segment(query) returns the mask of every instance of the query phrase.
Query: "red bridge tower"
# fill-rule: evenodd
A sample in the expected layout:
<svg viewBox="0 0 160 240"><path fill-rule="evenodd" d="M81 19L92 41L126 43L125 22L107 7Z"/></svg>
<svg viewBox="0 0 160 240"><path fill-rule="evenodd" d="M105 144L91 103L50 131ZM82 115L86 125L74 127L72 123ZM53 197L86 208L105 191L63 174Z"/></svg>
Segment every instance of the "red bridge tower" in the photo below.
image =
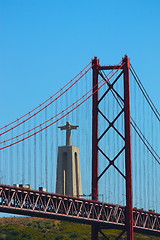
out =
<svg viewBox="0 0 160 240"><path fill-rule="evenodd" d="M100 139L105 135L109 128L114 128L118 132L114 125L115 121L119 118L122 113L124 114L124 148L120 150L119 154L115 157L113 161L107 158L109 161L109 166L114 165L114 162L119 155L120 155L122 151L125 151L125 174L124 178L126 182L126 210L125 214L126 218L125 220L126 224L125 223L125 228L116 239L120 239L120 238L126 231L127 235L127 240L134 240L133 221L133 215L132 192L132 165L131 142L131 135L130 112L130 59L125 55L120 65L110 66L101 66L99 61L96 57L92 60L93 80L93 89L92 112L92 199L98 201L98 181L108 169L108 166L99 176L98 169L98 164L99 160L98 155L102 151L99 145ZM101 112L99 108L99 104L108 92L112 91L119 96L119 93L114 89L114 85L118 80L123 73L123 78L124 98L122 99L124 104L124 108L122 110L115 118L111 123L105 115ZM121 70L121 72L116 78L112 84L107 80L101 72L103 70ZM99 114L103 115L103 117L109 122L109 126L100 137L98 132L99 126ZM104 80L108 86L108 90L105 92L101 98L99 98L99 92L98 77L101 76ZM101 227L98 225L92 225L92 240L98 240L98 235L99 231L107 240L108 238L102 231ZM105 153L102 154L105 156Z"/></svg>

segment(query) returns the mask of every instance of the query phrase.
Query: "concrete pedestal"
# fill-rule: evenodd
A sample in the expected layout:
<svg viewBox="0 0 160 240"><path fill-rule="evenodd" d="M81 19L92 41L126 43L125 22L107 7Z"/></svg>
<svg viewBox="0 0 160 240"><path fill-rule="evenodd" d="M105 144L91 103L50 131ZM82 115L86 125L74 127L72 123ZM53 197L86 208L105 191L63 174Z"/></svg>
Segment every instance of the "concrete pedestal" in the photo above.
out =
<svg viewBox="0 0 160 240"><path fill-rule="evenodd" d="M67 195L76 196L82 195L82 186L81 179L80 162L79 147L70 145L71 146L64 146L58 147L58 151L57 168L56 190L56 193Z"/></svg>

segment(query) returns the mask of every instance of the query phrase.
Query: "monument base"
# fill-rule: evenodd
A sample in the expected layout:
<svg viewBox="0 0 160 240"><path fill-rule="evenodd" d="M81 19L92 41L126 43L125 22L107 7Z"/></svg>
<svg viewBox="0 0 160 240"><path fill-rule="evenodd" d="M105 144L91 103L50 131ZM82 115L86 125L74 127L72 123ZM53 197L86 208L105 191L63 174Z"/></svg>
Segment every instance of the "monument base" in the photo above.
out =
<svg viewBox="0 0 160 240"><path fill-rule="evenodd" d="M58 147L58 151L57 168L56 190L56 193L67 195L75 196L79 196L78 197L82 195L82 188L81 177L80 164L80 160L79 147L70 145L71 146L64 146Z"/></svg>

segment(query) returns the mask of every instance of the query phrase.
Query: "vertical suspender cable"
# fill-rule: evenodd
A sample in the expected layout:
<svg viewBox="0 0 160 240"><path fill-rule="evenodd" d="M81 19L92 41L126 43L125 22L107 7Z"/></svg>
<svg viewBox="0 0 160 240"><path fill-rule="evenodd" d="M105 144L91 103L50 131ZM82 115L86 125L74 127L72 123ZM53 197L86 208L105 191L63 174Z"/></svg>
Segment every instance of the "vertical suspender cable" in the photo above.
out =
<svg viewBox="0 0 160 240"><path fill-rule="evenodd" d="M140 196L140 201L142 205L141 207L141 209L144 204L143 199L144 194L143 189L144 184L143 183L143 169L144 171L143 166L143 156L144 158L143 154L142 143L138 137L138 140L139 144L138 143L139 149L139 157L138 155L139 163L139 174L137 174L141 177L139 177L140 185L140 190L139 188L140 192L139 194ZM140 98L139 101L139 107L141 113L142 111L142 98ZM141 118L141 114L139 118L140 119L136 119L139 120L140 124L142 123ZM138 112L137 115L138 117Z"/></svg>
<svg viewBox="0 0 160 240"><path fill-rule="evenodd" d="M113 186L114 190L114 201L117 205L118 204L117 193L117 186L118 178L118 174L115 168L113 168L114 174L113 182L114 182ZM113 129L111 127L112 132L111 130L112 135L111 139L112 143L114 143L112 146L113 151L112 155L111 153L111 157L114 152L114 154L113 156L115 156L116 152L115 154L116 151L115 141L114 136L115 138L115 133ZM111 110L112 108L111 122L113 121L114 117L115 115L116 117L115 111L116 113L116 108L114 99L112 96L112 103Z"/></svg>
<svg viewBox="0 0 160 240"><path fill-rule="evenodd" d="M48 129L46 129L45 132L45 169L46 183L46 187L48 191ZM45 122L47 119L47 107L45 110Z"/></svg>
<svg viewBox="0 0 160 240"><path fill-rule="evenodd" d="M56 122L55 126L56 124L55 129L56 127L55 132L55 143L56 155L56 159L58 155L58 139L59 135L58 128L58 122ZM56 100L55 107L55 115L57 115L58 111L58 103ZM56 160L56 169L57 167L57 158ZM55 183L54 183L55 185L57 184Z"/></svg>
<svg viewBox="0 0 160 240"><path fill-rule="evenodd" d="M147 201L148 199L147 206L148 210L152 208L150 206L151 198L150 199L151 195L154 199L153 191L153 188L151 186L151 179L153 179L153 175L152 162L152 158L149 154L149 151L147 151L146 156L146 162L147 174L146 172L147 176L147 192L149 192L148 196L146 197L148 197ZM152 122L151 124L152 119L152 115L151 111L148 110L150 110L147 106L147 111L146 113L148 117L147 121L148 125L149 126L151 126L146 130L148 130L147 133L148 140L150 141L151 135L149 130L150 130L151 127L152 129ZM154 145L151 142L152 146ZM151 163L151 168L150 166ZM146 119L145 120L146 122Z"/></svg>
<svg viewBox="0 0 160 240"><path fill-rule="evenodd" d="M25 184L24 180L25 182L25 143L26 142L22 141L22 166L21 164L22 170L22 184ZM23 132L25 132L25 123L23 123Z"/></svg>
<svg viewBox="0 0 160 240"><path fill-rule="evenodd" d="M28 182L31 186L31 140L32 139L28 138ZM30 120L28 123L28 129L30 129ZM29 112L29 116L30 118L30 114ZM29 133L28 131L28 135L29 137Z"/></svg>
<svg viewBox="0 0 160 240"><path fill-rule="evenodd" d="M87 155L89 155L87 150L88 148L88 138L89 140L88 136L89 138L88 133L89 128L88 121L88 116L89 110L88 106L89 102L88 100L86 103L85 119L87 120L85 122L86 124L85 128L86 132L86 136L83 135L84 138L85 136L85 154L86 158L85 159L87 161L83 162L85 171L85 175L86 181L85 187L90 185L89 181L90 177L89 173L88 172L88 165L90 170L89 156ZM87 75L85 75L85 88L86 86L85 92L87 92L88 86L88 82ZM85 189L87 195L91 194L90 193L89 191L90 191L90 187L88 190L88 187L86 189L86 191ZM84 139L81 140L84 141ZM84 158L82 159L84 160ZM88 162L87 160L88 158ZM83 177L83 173L82 176ZM83 180L83 178L81 179ZM83 181L82 182L83 185Z"/></svg>
<svg viewBox="0 0 160 240"><path fill-rule="evenodd" d="M155 195L155 183L156 185L154 171L154 167L156 163L154 162L152 156L151 158L151 162L150 160L151 166L151 173L150 175L152 180L153 178L152 185L151 189L149 189L150 194L151 192L152 199L149 198L150 201L152 201L152 204L150 208L153 210L154 209L153 205L154 205L153 203ZM151 145L154 146L155 146L154 138L155 138L154 132L154 128L156 128L156 122L154 122L155 118L154 119L152 114L151 117L151 130L152 128L151 133L152 133L151 136Z"/></svg>
<svg viewBox="0 0 160 240"><path fill-rule="evenodd" d="M39 175L40 173L39 177L39 181L40 181L39 185L42 186L44 185L44 179L43 164L43 134L41 130L39 134L39 164L40 162L39 166L40 164L39 169ZM42 121L42 113L39 117L40 124ZM40 130L42 129L42 126L40 126Z"/></svg>
<svg viewBox="0 0 160 240"><path fill-rule="evenodd" d="M76 95L79 99L79 97L80 91L79 93L80 89L78 88L78 84L76 84L75 87L75 91L74 98ZM75 117L76 116L75 118L76 124L80 125L79 124L79 117L76 111ZM78 144L79 137L77 133L76 136L76 144ZM81 73L81 75L82 75L82 74ZM79 109L78 108L78 110L79 110Z"/></svg>
<svg viewBox="0 0 160 240"><path fill-rule="evenodd" d="M150 180L153 176L152 175L152 158L153 157L149 156L149 152L146 148L146 172L147 186L148 190L147 188L147 209L150 209L150 193L148 197L148 193L149 191L152 195L152 189L150 184ZM149 142L151 142L150 130L151 126L150 125L151 117L150 112L148 106L147 107L147 108L145 112L146 116L148 116L147 122L145 117L145 121L146 129L146 133L145 135ZM154 196L153 197L154 199Z"/></svg>
<svg viewBox="0 0 160 240"><path fill-rule="evenodd" d="M53 176L53 175L57 174L56 173L54 165L55 166L54 162L55 160L55 159L53 155L54 155L54 150L55 152L54 146L54 142L53 144L54 139L53 130L54 130L54 126L52 125L50 129L50 159L49 157L50 161L50 167L49 165L50 171L50 175L49 180L50 178L50 184L49 182L50 186L51 192L54 192L53 185L53 179L54 181ZM53 107L52 106L51 114L54 115ZM54 171L54 173L52 176L52 172Z"/></svg>
<svg viewBox="0 0 160 240"><path fill-rule="evenodd" d="M9 163L9 167L10 171L9 176L10 174L10 183L8 184L12 185L13 183L13 170L14 172L13 168L14 164L13 166L13 148L8 149L10 150ZM11 137L13 137L13 129L11 132Z"/></svg>
<svg viewBox="0 0 160 240"><path fill-rule="evenodd" d="M19 170L20 172L19 163L19 144L17 144L16 147L16 156L15 167L17 171L16 178L16 183L18 184L20 182L19 179ZM20 135L19 134L18 127L17 130L17 136ZM18 140L18 136L17 138L17 142ZM19 121L16 122L19 123Z"/></svg>
<svg viewBox="0 0 160 240"><path fill-rule="evenodd" d="M7 161L6 156L6 151L4 148L3 153L3 174L2 179L4 179L4 184L6 181L6 176L7 172L6 174L7 165L6 167L7 163L6 159ZM5 144L6 143L2 144L5 145Z"/></svg>
<svg viewBox="0 0 160 240"><path fill-rule="evenodd" d="M135 207L139 207L137 205L139 204L140 198L139 200L139 195L138 191L140 182L138 180L139 176L138 171L138 167L140 163L138 160L139 160L138 151L138 147L136 135L135 130L133 133L133 137L134 139L133 141L134 145L133 143L134 149L134 159L135 165L134 163L135 168L134 169L135 185L135 195L136 197L135 202L136 200L135 205ZM136 119L137 113L136 115L137 95L136 86L134 83L133 88L134 88L133 91L134 91L133 94L134 98L133 99L133 104L134 116L135 121Z"/></svg>
<svg viewBox="0 0 160 240"><path fill-rule="evenodd" d="M37 173L36 168L36 162L37 154L36 149L37 151L36 147L37 149L36 135L34 135L34 150L33 148L34 154L34 189L36 189L36 184L37 186L36 182L37 184L36 179L36 171ZM36 115L34 118L34 126L36 126L36 121L37 123L36 119Z"/></svg>
<svg viewBox="0 0 160 240"><path fill-rule="evenodd" d="M122 197L123 199L122 195L123 197L121 190L121 175L119 174L117 174L117 202L120 204L122 204ZM118 153L119 146L121 146L119 139L119 135L117 133L116 135L116 153ZM116 117L118 114L119 107L118 105L115 98L114 97L113 95L114 102L116 107L115 106L116 110ZM116 161L116 166L117 164L118 169L121 169L121 162L119 161L119 157ZM121 129L119 127L119 123L120 119L119 118L116 122L117 129ZM120 82L117 82L116 85L116 91L119 92L119 85L118 83ZM121 191L121 195L120 197L120 193Z"/></svg>
<svg viewBox="0 0 160 240"><path fill-rule="evenodd" d="M143 159L144 163L143 166L144 172L143 176L144 186L143 185L144 191L144 208L147 209L147 169L146 164L147 166L146 161L147 163L146 159L147 161L146 156L146 149L144 145L143 146ZM145 125L146 121L144 119L145 113L145 109L144 98L143 100L143 109L142 114L142 118L143 132L145 137L146 135L146 127Z"/></svg>

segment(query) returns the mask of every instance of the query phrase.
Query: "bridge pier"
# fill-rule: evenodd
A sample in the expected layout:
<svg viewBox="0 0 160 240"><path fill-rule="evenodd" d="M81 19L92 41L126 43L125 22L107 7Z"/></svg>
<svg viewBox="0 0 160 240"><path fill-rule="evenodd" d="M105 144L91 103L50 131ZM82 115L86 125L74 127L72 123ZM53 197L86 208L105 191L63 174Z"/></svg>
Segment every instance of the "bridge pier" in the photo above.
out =
<svg viewBox="0 0 160 240"><path fill-rule="evenodd" d="M92 225L91 228L91 239L94 240L98 240L98 237L99 227L95 225Z"/></svg>

